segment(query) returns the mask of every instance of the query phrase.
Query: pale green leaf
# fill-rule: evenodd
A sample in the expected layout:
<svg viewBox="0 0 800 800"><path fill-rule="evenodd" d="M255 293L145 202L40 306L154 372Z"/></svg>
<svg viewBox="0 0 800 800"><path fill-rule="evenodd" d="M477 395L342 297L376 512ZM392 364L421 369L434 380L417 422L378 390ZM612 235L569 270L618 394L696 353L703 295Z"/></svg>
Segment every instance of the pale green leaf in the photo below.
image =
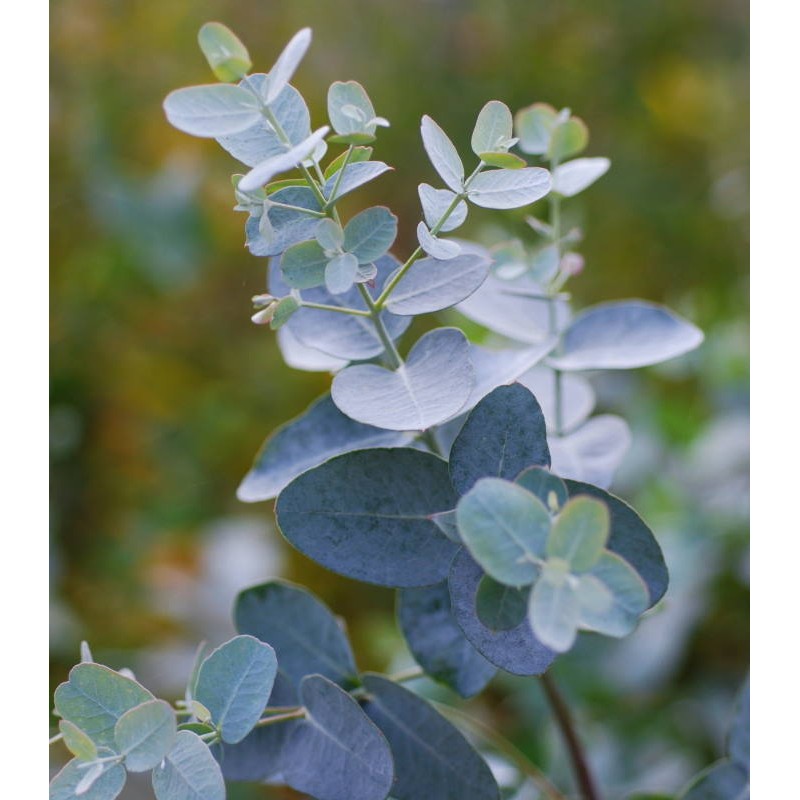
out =
<svg viewBox="0 0 800 800"><path fill-rule="evenodd" d="M516 134L519 138L519 147L525 153L535 155L542 155L548 152L552 132L557 120L557 112L552 106L542 103L537 103L518 112L515 119L515 128Z"/></svg>
<svg viewBox="0 0 800 800"><path fill-rule="evenodd" d="M542 644L557 652L565 652L570 649L576 638L580 617L580 610L577 592L571 583L565 565L555 565L549 560L530 594L529 611L529 619L533 632Z"/></svg>
<svg viewBox="0 0 800 800"><path fill-rule="evenodd" d="M357 277L358 265L358 259L353 254L348 252L335 257L328 262L325 268L324 279L326 288L331 294L336 295L342 294L348 291L353 285Z"/></svg>
<svg viewBox="0 0 800 800"><path fill-rule="evenodd" d="M223 84L212 84L183 88L171 92L164 101L163 107L168 120L172 125L180 130L195 136L212 138L241 132L258 122L262 118L257 98L249 91L237 85Z"/></svg>
<svg viewBox="0 0 800 800"><path fill-rule="evenodd" d="M505 104L495 99L485 104L479 113L471 139L471 146L474 153L480 157L482 153L488 153L507 150L507 144L513 135L513 121L511 112Z"/></svg>
<svg viewBox="0 0 800 800"><path fill-rule="evenodd" d="M265 103L268 105L275 101L281 92L290 80L305 54L311 42L312 34L310 28L304 28L295 35L286 46L278 58L269 75L265 98Z"/></svg>
<svg viewBox="0 0 800 800"><path fill-rule="evenodd" d="M97 756L97 747L94 741L83 731L76 725L68 720L61 720L59 724L59 729L63 737L64 744L71 753L77 758L83 761L93 761Z"/></svg>
<svg viewBox="0 0 800 800"><path fill-rule="evenodd" d="M599 500L586 496L578 496L571 499L564 505L554 523L547 542L547 556L561 558L568 562L573 573L587 572L596 564L602 553L610 534L610 514L607 505Z"/></svg>
<svg viewBox="0 0 800 800"><path fill-rule="evenodd" d="M114 734L118 753L125 755L125 767L132 772L140 772L150 770L162 761L173 745L176 734L176 716L169 704L161 700L151 700L131 709L121 716L115 726Z"/></svg>
<svg viewBox="0 0 800 800"><path fill-rule="evenodd" d="M580 611L581 627L614 637L623 637L632 631L641 615L649 607L649 594L646 584L634 569L623 558L606 550L589 574L607 587L613 598L613 603L605 609L600 609L582 605Z"/></svg>
<svg viewBox="0 0 800 800"><path fill-rule="evenodd" d="M231 82L241 79L248 73L252 65L249 54L245 46L228 27L218 22L208 22L201 27L198 36L198 43L214 74L220 81Z"/></svg>

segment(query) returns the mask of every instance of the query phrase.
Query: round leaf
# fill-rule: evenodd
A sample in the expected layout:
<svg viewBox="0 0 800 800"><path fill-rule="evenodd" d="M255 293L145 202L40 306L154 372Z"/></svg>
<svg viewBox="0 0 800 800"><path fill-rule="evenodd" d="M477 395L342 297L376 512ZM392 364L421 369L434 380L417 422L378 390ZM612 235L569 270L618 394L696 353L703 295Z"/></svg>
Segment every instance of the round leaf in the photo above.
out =
<svg viewBox="0 0 800 800"><path fill-rule="evenodd" d="M529 618L534 634L546 646L557 652L567 652L575 641L580 618L580 609L577 591L568 580L566 574L552 575L546 567L530 594Z"/></svg>
<svg viewBox="0 0 800 800"><path fill-rule="evenodd" d="M515 131L520 140L519 147L525 153L536 155L543 155L549 150L551 136L558 116L556 110L547 104L537 103L518 112L515 119Z"/></svg>
<svg viewBox="0 0 800 800"><path fill-rule="evenodd" d="M231 30L219 22L208 22L201 27L198 36L198 43L216 77L221 81L228 82L239 80L246 75L252 66L249 54L245 46Z"/></svg>
<svg viewBox="0 0 800 800"><path fill-rule="evenodd" d="M174 745L163 762L154 769L152 775L152 785L157 800L225 800L226 795L224 782L220 768L208 748L195 733L184 730L177 733Z"/></svg>
<svg viewBox="0 0 800 800"><path fill-rule="evenodd" d="M511 587L496 581L488 575L484 575L479 584L476 600L476 613L481 622L488 628L494 631L505 631L515 628L525 621L527 609L529 592L525 589Z"/></svg>
<svg viewBox="0 0 800 800"><path fill-rule="evenodd" d="M360 264L365 264L376 260L387 252L394 242L397 234L397 217L390 212L388 208L379 206L366 209L355 216L345 225L344 236L344 249L355 256Z"/></svg>
<svg viewBox="0 0 800 800"><path fill-rule="evenodd" d="M474 153L480 157L482 153L486 153L506 149L506 143L513 137L513 121L511 112L505 104L495 99L485 104L479 113L471 139L471 146Z"/></svg>
<svg viewBox="0 0 800 800"><path fill-rule="evenodd" d="M331 294L338 295L345 293L352 287L357 277L358 261L356 257L350 253L345 253L331 259L325 267L324 274L324 281L327 289Z"/></svg>
<svg viewBox="0 0 800 800"><path fill-rule="evenodd" d="M596 564L602 553L609 536L610 520L610 513L607 506L601 501L587 496L583 497L577 496L568 501L561 510L554 522L547 543L547 556L564 559L570 566L570 571L574 573L586 572Z"/></svg>
<svg viewBox="0 0 800 800"><path fill-rule="evenodd" d="M129 710L117 721L114 732L117 750L125 756L125 767L132 772L143 772L154 768L164 759L174 743L177 730L175 714L169 704L161 700L151 700Z"/></svg>
<svg viewBox="0 0 800 800"><path fill-rule="evenodd" d="M621 557L613 553L605 552L589 574L599 581L610 592L612 603L605 605L596 603L589 603L581 606L580 613L581 626L610 636L623 637L632 631L641 615L648 608L649 596L645 583L632 567Z"/></svg>

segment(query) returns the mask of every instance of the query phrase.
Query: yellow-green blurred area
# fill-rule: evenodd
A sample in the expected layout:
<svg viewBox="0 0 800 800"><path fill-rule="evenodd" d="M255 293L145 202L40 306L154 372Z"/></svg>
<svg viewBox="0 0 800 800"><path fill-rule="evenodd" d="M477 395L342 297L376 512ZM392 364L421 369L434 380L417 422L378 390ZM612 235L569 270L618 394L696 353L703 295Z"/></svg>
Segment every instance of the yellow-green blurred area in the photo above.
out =
<svg viewBox="0 0 800 800"><path fill-rule="evenodd" d="M237 590L279 574L309 587L347 621L362 669L392 670L410 663L393 621L393 593L329 574L289 548L275 529L271 503L245 506L234 493L263 439L326 390L330 376L293 371L282 363L271 331L251 324L249 298L264 289L266 263L244 250L244 215L233 212L230 174L243 169L213 141L187 137L167 125L160 104L170 89L214 80L196 44L197 29L207 20L222 20L245 40L258 71L267 69L296 29L313 27L313 44L294 81L311 106L313 127L325 124L325 96L331 81L358 79L393 126L380 132L375 156L396 169L347 199L345 215L377 203L389 205L402 221L395 253L404 257L416 246L417 183L436 180L418 138L420 116L430 113L466 154L475 117L486 100L498 98L515 110L539 100L571 109L590 125L588 154L612 159L610 173L565 207L566 224L584 227L586 270L570 286L578 306L620 297L641 297L670 305L704 328L707 340L699 352L654 370L600 376L600 407L627 417L635 440L613 489L639 508L664 546L673 584L664 603L624 642L587 636L553 668L575 708L582 736L611 799L636 789L674 793L690 775L720 755L728 709L748 662L747 515L747 119L747 6L738 0L572 2L568 0L258 0L171 2L104 0L60 0L52 5L52 296L52 689L77 659L80 639L89 639L97 659L117 668L128 664L148 687L168 698L180 698L196 641L217 643L231 634L230 607ZM568 789L567 765L535 680L499 678L468 708L504 733ZM464 232L473 236L518 236L536 242L522 211L505 213L475 209ZM236 787L231 798L289 798L296 794L263 787ZM149 797L146 784L131 782L123 798Z"/></svg>

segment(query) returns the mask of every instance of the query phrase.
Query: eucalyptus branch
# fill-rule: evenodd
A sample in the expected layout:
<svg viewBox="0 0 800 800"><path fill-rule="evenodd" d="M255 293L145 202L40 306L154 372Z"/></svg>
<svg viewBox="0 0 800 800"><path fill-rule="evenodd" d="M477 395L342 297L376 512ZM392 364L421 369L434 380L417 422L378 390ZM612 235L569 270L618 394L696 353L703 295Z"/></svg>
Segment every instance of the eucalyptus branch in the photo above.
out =
<svg viewBox="0 0 800 800"><path fill-rule="evenodd" d="M323 207L326 211L331 207L335 205L337 194L346 169L354 151L354 145L350 144L348 148L343 162L331 192L330 198Z"/></svg>
<svg viewBox="0 0 800 800"><path fill-rule="evenodd" d="M300 707L295 710L295 711L263 717L256 723L255 727L264 727L275 724L278 724L292 720L304 718L307 714L306 708Z"/></svg>
<svg viewBox="0 0 800 800"><path fill-rule="evenodd" d="M364 285L359 282L358 289L362 296L370 311L370 315L378 335L384 347L386 357L391 369L399 369L404 363L380 315L380 310Z"/></svg>
<svg viewBox="0 0 800 800"><path fill-rule="evenodd" d="M370 312L359 309L355 309L348 307L317 303L300 299L300 307L310 308L320 310L357 316L371 317L372 316Z"/></svg>

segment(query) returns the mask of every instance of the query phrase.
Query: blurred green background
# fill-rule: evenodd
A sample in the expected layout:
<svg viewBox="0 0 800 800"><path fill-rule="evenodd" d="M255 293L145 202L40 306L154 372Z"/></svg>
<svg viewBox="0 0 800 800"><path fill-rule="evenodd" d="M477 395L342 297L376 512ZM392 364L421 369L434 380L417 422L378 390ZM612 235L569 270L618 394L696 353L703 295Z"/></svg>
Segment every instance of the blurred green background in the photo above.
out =
<svg viewBox="0 0 800 800"><path fill-rule="evenodd" d="M611 799L636 789L671 792L719 754L729 706L748 663L747 482L747 322L748 74L746 2L716 0L573 2L565 0L343 0L332 2L248 0L181 3L110 0L61 0L51 5L51 134L52 516L51 689L64 678L84 637L111 666L130 665L151 688L177 698L197 639L219 642L231 632L230 605L237 590L277 574L306 584L348 621L361 667L386 670L409 663L393 623L393 594L329 574L287 547L274 529L271 504L244 506L234 492L264 437L326 389L329 377L292 371L283 365L270 331L251 325L249 297L264 289L265 262L243 249L243 215L233 213L229 174L241 168L212 141L188 138L165 123L160 101L173 88L213 80L196 45L196 30L209 18L225 22L246 41L258 70L267 70L288 37L308 24L315 40L294 82L310 102L313 126L324 124L326 89L332 80L360 80L392 127L381 133L376 156L397 168L354 196L357 207L385 203L402 219L396 253L410 252L419 215L416 185L433 177L417 135L420 116L429 112L466 151L475 115L487 99L500 98L515 110L538 100L569 107L588 122L592 136L587 154L611 157L611 172L566 209L567 221L585 227L586 272L571 286L579 305L623 296L665 301L705 329L707 341L698 353L658 369L606 376L597 384L602 406L628 418L636 440L614 487L649 520L667 553L673 584L663 608L622 644L587 636L554 670L575 705L582 732ZM508 735L567 788L570 779L536 682L500 678L470 708ZM520 213L470 215L473 236L500 219L508 233L534 239ZM241 787L233 798L293 797L274 789ZM122 797L149 797L135 781Z"/></svg>

